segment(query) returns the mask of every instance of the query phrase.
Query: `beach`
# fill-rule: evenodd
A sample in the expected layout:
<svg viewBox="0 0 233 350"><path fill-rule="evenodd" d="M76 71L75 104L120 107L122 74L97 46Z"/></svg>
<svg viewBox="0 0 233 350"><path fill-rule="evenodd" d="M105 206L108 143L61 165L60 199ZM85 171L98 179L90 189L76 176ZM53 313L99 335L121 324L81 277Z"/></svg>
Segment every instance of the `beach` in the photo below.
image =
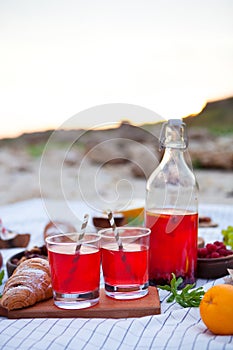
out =
<svg viewBox="0 0 233 350"><path fill-rule="evenodd" d="M117 200L128 198L145 199L145 193L146 179L141 177L135 177L132 172L132 169L129 163L109 164L105 165L97 164L91 161L81 152L72 152L64 159L64 152L59 149L53 150L45 160L40 157L32 157L23 149L13 149L9 147L2 147L0 155L0 204L4 205L34 198L44 198L56 200L79 200L92 203L96 202L110 204ZM233 205L233 173L231 170L193 169L199 185L199 202L203 204L208 203Z"/></svg>

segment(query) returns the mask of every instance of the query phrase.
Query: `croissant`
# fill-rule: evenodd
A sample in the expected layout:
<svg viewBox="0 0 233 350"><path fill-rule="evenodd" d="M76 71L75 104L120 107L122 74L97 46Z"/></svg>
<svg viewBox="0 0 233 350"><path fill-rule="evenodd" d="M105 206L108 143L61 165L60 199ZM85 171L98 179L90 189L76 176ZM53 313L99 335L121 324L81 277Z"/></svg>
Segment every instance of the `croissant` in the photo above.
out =
<svg viewBox="0 0 233 350"><path fill-rule="evenodd" d="M52 297L52 290L51 279L50 275L49 264L47 260L42 258L32 258L22 262L15 270L11 277L9 278L4 287L3 294L1 299L1 306L9 310L19 309L31 306L40 301L48 299Z"/></svg>

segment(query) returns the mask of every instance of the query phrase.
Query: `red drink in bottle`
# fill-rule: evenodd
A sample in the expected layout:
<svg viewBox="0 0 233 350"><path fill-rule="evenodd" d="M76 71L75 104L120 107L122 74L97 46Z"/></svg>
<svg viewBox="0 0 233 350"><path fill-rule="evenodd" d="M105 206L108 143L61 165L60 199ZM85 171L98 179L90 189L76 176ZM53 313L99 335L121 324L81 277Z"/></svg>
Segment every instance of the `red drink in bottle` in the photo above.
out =
<svg viewBox="0 0 233 350"><path fill-rule="evenodd" d="M171 279L171 273L175 273L176 277L182 277L184 281L184 284L195 282L195 276L197 256L197 233L198 217L197 213L189 212L185 212L180 210L170 209L164 209L160 211L146 211L146 225L151 229L150 246L149 281L151 285L164 284L168 284Z"/></svg>
<svg viewBox="0 0 233 350"><path fill-rule="evenodd" d="M160 149L164 149L164 154L159 164L149 177L147 184L145 214L145 225L151 229L149 270L149 280L151 285L159 285L169 284L172 278L172 273L183 279L182 287L187 284L195 283L195 275L197 260L198 217L198 187L195 176L192 170L191 163L187 151L188 144L185 124L180 120L174 118L163 124L160 139Z"/></svg>

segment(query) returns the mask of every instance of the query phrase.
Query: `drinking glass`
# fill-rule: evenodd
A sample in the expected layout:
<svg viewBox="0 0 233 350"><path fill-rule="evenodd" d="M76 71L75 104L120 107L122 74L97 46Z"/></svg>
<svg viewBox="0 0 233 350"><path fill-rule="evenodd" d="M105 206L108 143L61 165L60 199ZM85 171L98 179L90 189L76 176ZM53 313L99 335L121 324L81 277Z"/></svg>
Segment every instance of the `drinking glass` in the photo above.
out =
<svg viewBox="0 0 233 350"><path fill-rule="evenodd" d="M50 267L54 301L54 303L57 307L65 309L80 309L90 307L98 303L99 299L100 269L100 261L101 257L100 250L100 235L97 233L86 233L81 240L79 239L80 233L70 233L68 234L63 234L47 237L46 241L48 252L48 256Z"/></svg>
<svg viewBox="0 0 233 350"><path fill-rule="evenodd" d="M103 274L105 286L105 291L106 295L115 299L123 299L121 300L140 298L147 295L149 282L148 274L149 252L149 247L150 229L142 227L117 227L114 232L111 228L100 230L99 233L101 236L101 253ZM119 236L119 240L115 239Z"/></svg>

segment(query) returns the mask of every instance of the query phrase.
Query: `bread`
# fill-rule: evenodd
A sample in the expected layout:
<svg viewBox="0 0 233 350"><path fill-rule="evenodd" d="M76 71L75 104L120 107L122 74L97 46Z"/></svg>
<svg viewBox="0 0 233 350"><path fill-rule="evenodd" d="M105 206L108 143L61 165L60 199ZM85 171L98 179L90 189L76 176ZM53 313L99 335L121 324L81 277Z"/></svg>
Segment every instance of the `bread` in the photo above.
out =
<svg viewBox="0 0 233 350"><path fill-rule="evenodd" d="M47 260L42 258L32 258L22 262L15 270L11 277L9 278L4 287L3 294L1 299L1 306L9 310L19 309L31 306L40 301L48 299L52 297L52 290L50 272L49 268L49 264Z"/></svg>

